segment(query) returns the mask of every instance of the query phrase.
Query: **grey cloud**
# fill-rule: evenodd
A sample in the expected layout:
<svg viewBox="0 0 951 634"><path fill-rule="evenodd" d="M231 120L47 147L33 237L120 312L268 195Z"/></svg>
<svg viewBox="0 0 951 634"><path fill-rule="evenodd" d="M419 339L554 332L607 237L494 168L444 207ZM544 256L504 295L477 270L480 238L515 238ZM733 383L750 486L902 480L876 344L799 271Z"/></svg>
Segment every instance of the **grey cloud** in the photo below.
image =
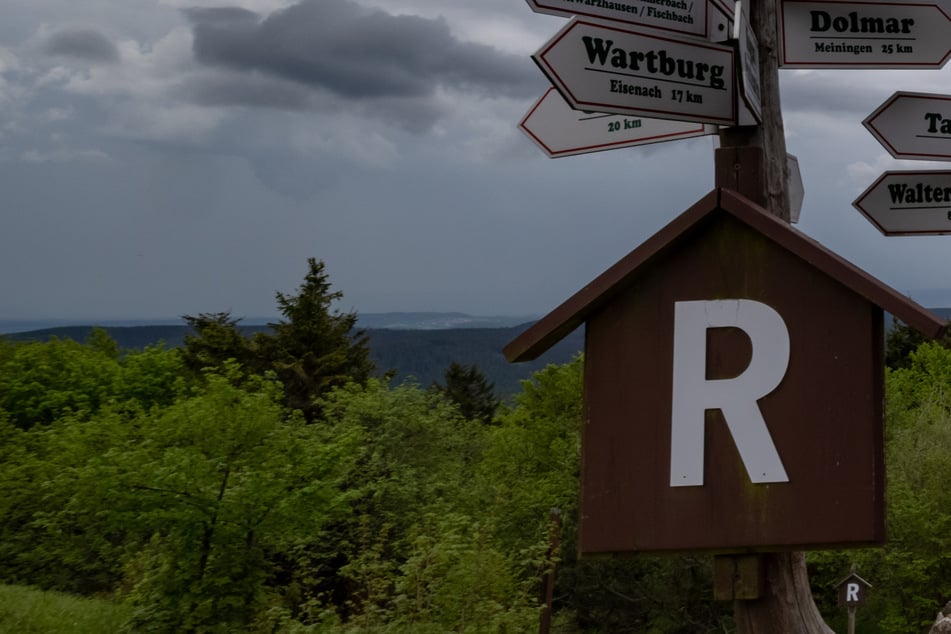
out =
<svg viewBox="0 0 951 634"><path fill-rule="evenodd" d="M398 16L364 8L348 0L303 0L299 3L261 19L253 14L238 9L192 11L186 12L194 28L194 50L197 60L204 64L272 75L324 90L348 100L369 100L383 98L424 98L434 94L438 85L477 93L526 96L537 90L537 75L527 61L480 44L462 42L453 37L445 21L405 15Z"/></svg>
<svg viewBox="0 0 951 634"><path fill-rule="evenodd" d="M91 29L70 28L55 32L48 38L43 47L44 52L50 55L68 57L98 63L111 63L119 60L119 55L115 45L99 32Z"/></svg>
<svg viewBox="0 0 951 634"><path fill-rule="evenodd" d="M194 103L205 106L232 106L263 107L287 110L304 110L312 105L311 93L304 86L277 78L260 76L234 77L229 74L218 76L204 76L192 78L184 81L180 88L186 99Z"/></svg>

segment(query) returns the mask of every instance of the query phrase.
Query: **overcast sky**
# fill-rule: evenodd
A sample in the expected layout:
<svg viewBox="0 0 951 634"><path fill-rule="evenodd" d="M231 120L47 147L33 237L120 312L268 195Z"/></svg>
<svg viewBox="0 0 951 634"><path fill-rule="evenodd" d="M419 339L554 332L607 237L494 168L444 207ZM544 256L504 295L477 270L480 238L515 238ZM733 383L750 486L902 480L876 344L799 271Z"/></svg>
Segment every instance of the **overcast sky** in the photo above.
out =
<svg viewBox="0 0 951 634"><path fill-rule="evenodd" d="M533 13L524 0L4 0L0 36L0 319L65 318L158 318L230 309L235 316L274 316L275 291L292 292L303 278L308 256L324 260L333 285L345 294L340 309L363 311L461 311L479 315L540 315L549 311L712 189L714 136L549 160L516 126L549 83L529 58L566 20ZM951 71L780 71L788 150L798 156L806 192L799 229L926 306L951 305L950 237L884 237L850 204L885 169L951 169L947 163L895 162L860 123L895 90L948 93Z"/></svg>

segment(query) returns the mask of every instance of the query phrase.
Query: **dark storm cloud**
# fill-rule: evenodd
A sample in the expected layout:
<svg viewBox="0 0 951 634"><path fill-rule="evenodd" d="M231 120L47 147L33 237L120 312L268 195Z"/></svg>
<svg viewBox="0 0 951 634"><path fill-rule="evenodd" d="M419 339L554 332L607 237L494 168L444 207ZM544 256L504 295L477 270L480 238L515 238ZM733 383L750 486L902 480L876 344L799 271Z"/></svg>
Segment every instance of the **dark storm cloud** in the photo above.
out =
<svg viewBox="0 0 951 634"><path fill-rule="evenodd" d="M92 62L107 63L118 61L119 55L117 50L113 43L100 33L92 29L71 28L61 30L54 33L48 38L43 47L44 52L50 55L68 57Z"/></svg>
<svg viewBox="0 0 951 634"><path fill-rule="evenodd" d="M525 60L484 45L459 41L453 37L445 20L404 15L396 16L362 7L349 0L305 0L261 19L249 12L238 9L192 10L185 12L193 23L195 56L199 62L209 65L272 75L324 90L349 100L428 97L440 86L490 95L528 95L537 91L537 73Z"/></svg>

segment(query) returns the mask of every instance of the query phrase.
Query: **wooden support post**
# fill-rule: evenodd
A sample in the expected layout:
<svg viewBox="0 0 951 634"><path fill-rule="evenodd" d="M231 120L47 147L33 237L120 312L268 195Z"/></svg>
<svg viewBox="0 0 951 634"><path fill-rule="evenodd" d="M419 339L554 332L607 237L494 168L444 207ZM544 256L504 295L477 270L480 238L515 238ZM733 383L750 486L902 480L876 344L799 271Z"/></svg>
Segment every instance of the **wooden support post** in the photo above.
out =
<svg viewBox="0 0 951 634"><path fill-rule="evenodd" d="M539 634L550 634L555 582L555 565L559 548L561 524L561 510L553 507L550 513L549 536L549 546L546 561L548 566L543 574L541 594L542 606L539 627Z"/></svg>
<svg viewBox="0 0 951 634"><path fill-rule="evenodd" d="M779 90L776 7L778 0L750 0L750 14L751 26L759 42L760 73L763 119L761 126L739 126L725 129L720 135L721 149L717 150L716 163L717 185L735 190L762 206L774 215L789 221L789 197L787 184L786 151ZM762 575L762 594L749 601L740 595L749 584L741 579L731 583L737 634L761 634L765 632L782 632L786 634L832 634L832 630L824 623L813 600L808 580L804 554L800 552L764 553L757 560L757 574ZM739 560L723 560L718 565L724 569L740 572L743 566Z"/></svg>
<svg viewBox="0 0 951 634"><path fill-rule="evenodd" d="M716 600L724 601L751 600L759 599L764 595L765 575L764 558L758 554L749 554L745 555L723 555L714 557L714 596Z"/></svg>

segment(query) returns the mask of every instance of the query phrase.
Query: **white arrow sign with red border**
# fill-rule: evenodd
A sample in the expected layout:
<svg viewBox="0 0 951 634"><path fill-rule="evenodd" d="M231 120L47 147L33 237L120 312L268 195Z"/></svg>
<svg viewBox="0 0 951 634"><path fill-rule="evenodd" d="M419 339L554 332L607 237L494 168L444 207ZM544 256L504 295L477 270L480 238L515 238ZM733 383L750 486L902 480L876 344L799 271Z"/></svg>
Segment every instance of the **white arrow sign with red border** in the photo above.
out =
<svg viewBox="0 0 951 634"><path fill-rule="evenodd" d="M886 171L852 204L885 235L930 235L951 234L951 171Z"/></svg>
<svg viewBox="0 0 951 634"><path fill-rule="evenodd" d="M908 3L902 2L849 2L782 0L780 8L780 65L789 68L866 68L870 69L941 68L951 54L951 17L935 2Z"/></svg>
<svg viewBox="0 0 951 634"><path fill-rule="evenodd" d="M666 36L589 22L574 18L532 57L574 109L726 125L734 125L738 119L734 67L735 48L696 40L681 40Z"/></svg>
<svg viewBox="0 0 951 634"><path fill-rule="evenodd" d="M610 1L586 0L526 0L534 12L568 17L579 16L656 28L707 38L707 18L708 4L707 0L616 0Z"/></svg>
<svg viewBox="0 0 951 634"><path fill-rule="evenodd" d="M571 108L557 90L550 88L528 112L520 123L519 128L537 144L549 157L553 158L628 147L715 134L718 127L707 124L578 111Z"/></svg>
<svg viewBox="0 0 951 634"><path fill-rule="evenodd" d="M908 92L896 92L864 120L863 124L894 158L951 161L951 95L942 95Z"/></svg>

